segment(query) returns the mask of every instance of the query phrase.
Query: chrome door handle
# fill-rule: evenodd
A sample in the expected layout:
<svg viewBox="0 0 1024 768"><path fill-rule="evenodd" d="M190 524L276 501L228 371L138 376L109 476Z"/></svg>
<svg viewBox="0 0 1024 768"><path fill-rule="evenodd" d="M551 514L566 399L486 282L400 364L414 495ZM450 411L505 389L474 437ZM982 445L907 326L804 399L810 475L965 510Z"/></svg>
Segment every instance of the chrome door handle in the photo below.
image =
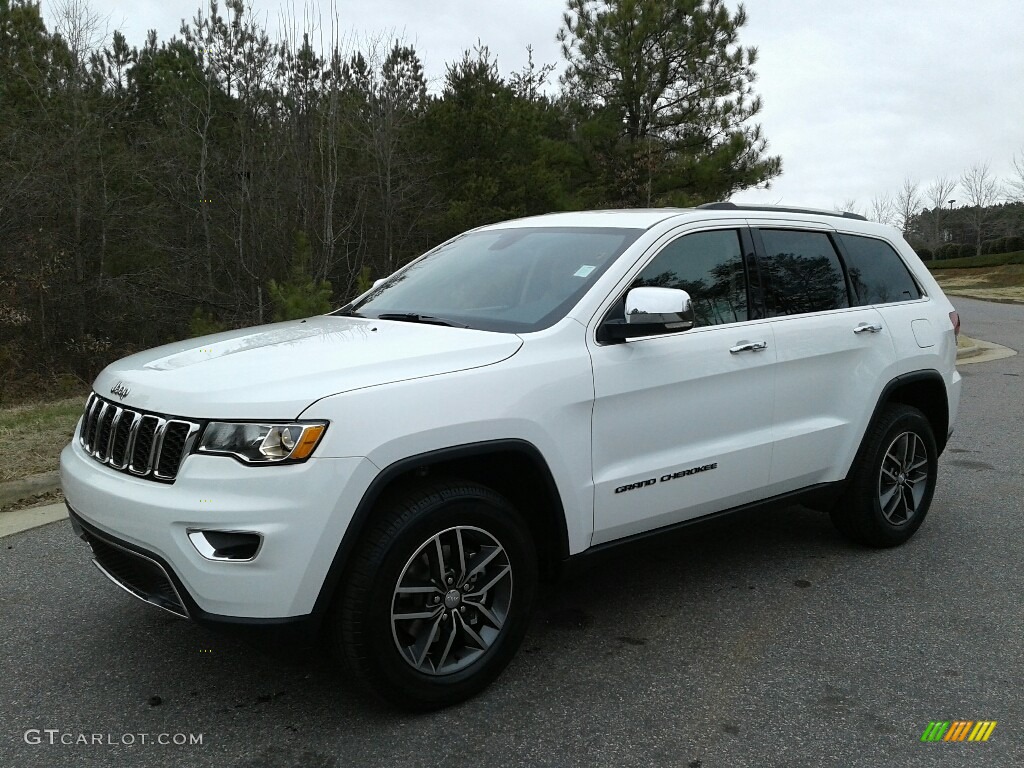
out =
<svg viewBox="0 0 1024 768"><path fill-rule="evenodd" d="M755 352L764 350L768 346L766 341L760 341L756 342L742 342L737 345L730 348L730 353L735 354L747 351L753 351Z"/></svg>
<svg viewBox="0 0 1024 768"><path fill-rule="evenodd" d="M860 334L868 332L873 333L881 332L883 328L881 324L875 324L861 323L852 331L856 334Z"/></svg>

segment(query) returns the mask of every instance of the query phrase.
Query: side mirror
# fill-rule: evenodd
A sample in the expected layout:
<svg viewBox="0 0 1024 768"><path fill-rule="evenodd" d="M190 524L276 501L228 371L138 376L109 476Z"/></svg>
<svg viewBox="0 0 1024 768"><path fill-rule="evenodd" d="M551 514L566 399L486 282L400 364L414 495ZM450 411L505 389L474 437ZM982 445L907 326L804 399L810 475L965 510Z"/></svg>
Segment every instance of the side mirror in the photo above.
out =
<svg viewBox="0 0 1024 768"><path fill-rule="evenodd" d="M630 338L653 335L673 331L687 330L693 326L691 299L686 291L679 289L652 287L638 287L629 291L625 300L625 319L609 319L602 324L598 333L598 340L604 342L624 341Z"/></svg>
<svg viewBox="0 0 1024 768"><path fill-rule="evenodd" d="M662 324L668 327L678 326L679 330L692 327L692 321L689 317L691 308L691 298L686 291L679 289L652 287L640 287L630 290L626 297L625 310L625 319L627 324L636 325Z"/></svg>

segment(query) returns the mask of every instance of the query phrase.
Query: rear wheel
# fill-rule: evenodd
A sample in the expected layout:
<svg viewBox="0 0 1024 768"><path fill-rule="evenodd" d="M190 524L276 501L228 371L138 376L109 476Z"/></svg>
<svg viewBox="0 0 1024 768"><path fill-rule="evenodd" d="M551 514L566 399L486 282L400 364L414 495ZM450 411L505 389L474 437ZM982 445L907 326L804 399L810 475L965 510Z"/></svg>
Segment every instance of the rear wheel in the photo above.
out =
<svg viewBox="0 0 1024 768"><path fill-rule="evenodd" d="M537 580L536 555L526 526L508 500L481 485L465 482L452 482L419 488L383 503L377 523L364 539L356 554L331 619L335 649L368 691L409 709L434 709L474 696L494 680L514 655L526 631Z"/></svg>
<svg viewBox="0 0 1024 768"><path fill-rule="evenodd" d="M930 506L937 477L937 449L930 423L918 409L900 404L891 404L884 407L870 428L860 451L849 488L843 498L830 514L834 524L849 539L868 546L889 547L898 545L909 539L922 524Z"/></svg>

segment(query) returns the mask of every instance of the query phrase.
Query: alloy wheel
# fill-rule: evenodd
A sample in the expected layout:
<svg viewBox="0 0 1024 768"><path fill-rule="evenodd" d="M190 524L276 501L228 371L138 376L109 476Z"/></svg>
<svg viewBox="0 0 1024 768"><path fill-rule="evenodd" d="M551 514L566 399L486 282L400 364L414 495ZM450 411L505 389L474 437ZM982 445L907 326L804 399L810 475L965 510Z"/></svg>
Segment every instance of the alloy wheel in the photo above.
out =
<svg viewBox="0 0 1024 768"><path fill-rule="evenodd" d="M512 568L506 551L494 536L478 527L456 526L437 533L419 547L403 569L393 594L391 612L392 635L403 660L419 672L431 675L446 675L460 671L478 660L494 643L508 619L512 593Z"/></svg>
<svg viewBox="0 0 1024 768"><path fill-rule="evenodd" d="M920 506L927 490L929 475L929 460L924 442L918 434L908 431L900 434L892 441L883 458L878 481L878 499L883 515L888 522L894 525L903 525L913 518Z"/></svg>

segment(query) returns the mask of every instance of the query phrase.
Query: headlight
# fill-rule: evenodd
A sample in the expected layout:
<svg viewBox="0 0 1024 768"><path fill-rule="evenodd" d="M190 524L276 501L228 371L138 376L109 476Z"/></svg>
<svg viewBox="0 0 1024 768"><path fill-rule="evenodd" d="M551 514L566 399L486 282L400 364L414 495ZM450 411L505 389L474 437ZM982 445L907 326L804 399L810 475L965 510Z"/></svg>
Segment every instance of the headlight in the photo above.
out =
<svg viewBox="0 0 1024 768"><path fill-rule="evenodd" d="M218 422L211 422L206 427L198 450L203 453L231 455L247 464L267 464L304 461L309 457L319 442L327 427L327 422L265 424Z"/></svg>

